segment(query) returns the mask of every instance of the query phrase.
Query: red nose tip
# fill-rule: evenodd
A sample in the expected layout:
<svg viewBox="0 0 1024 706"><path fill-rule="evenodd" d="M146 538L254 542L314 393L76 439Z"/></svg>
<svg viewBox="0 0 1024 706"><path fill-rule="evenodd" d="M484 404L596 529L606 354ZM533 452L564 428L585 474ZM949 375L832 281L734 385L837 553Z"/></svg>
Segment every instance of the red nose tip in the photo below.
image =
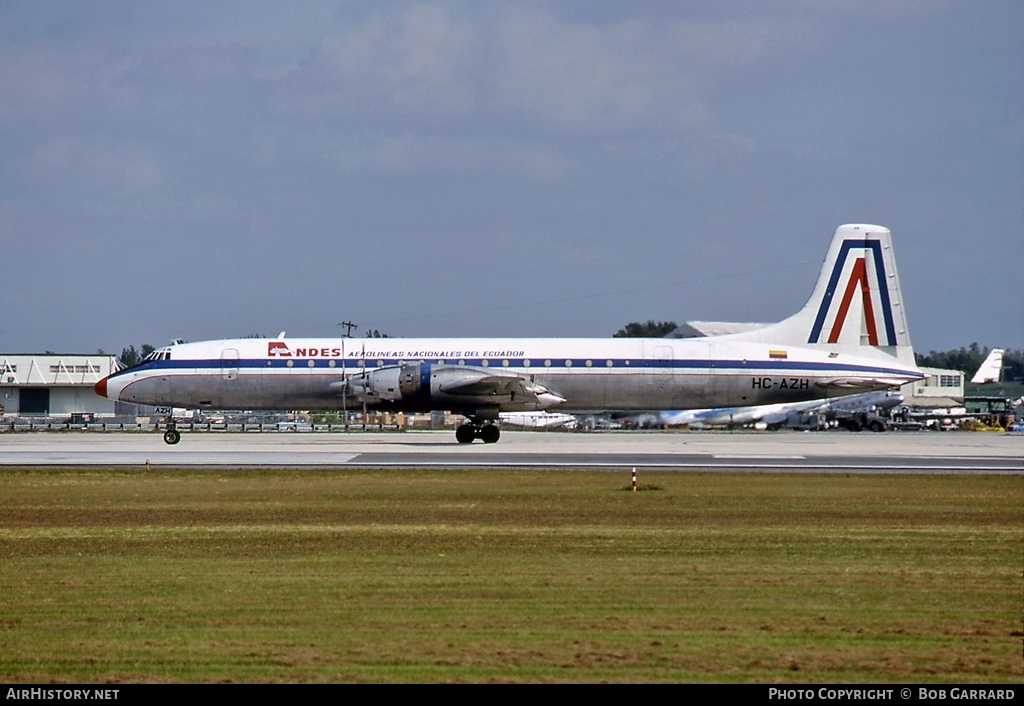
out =
<svg viewBox="0 0 1024 706"><path fill-rule="evenodd" d="M97 382L94 386L94 390L96 394L102 397L107 397L107 379L106 377Z"/></svg>

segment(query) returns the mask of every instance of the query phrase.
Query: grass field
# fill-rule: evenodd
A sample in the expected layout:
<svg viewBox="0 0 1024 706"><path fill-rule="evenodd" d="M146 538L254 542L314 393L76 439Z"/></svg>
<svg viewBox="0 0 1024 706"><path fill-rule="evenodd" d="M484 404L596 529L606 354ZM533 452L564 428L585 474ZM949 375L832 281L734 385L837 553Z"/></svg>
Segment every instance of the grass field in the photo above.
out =
<svg viewBox="0 0 1024 706"><path fill-rule="evenodd" d="M0 472L0 681L14 683L71 682L613 682L1020 683L1024 677L1024 477L686 473L651 473L639 478L639 492L629 492L629 475L598 472L379 470L23 470Z"/></svg>

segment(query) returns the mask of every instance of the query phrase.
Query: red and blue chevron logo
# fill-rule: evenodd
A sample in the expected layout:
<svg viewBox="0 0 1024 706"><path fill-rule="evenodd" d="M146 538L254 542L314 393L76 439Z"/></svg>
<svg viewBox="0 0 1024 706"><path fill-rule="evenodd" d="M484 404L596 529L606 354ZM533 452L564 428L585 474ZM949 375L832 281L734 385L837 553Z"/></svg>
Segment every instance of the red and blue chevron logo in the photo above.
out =
<svg viewBox="0 0 1024 706"><path fill-rule="evenodd" d="M885 264L880 240L844 240L834 265L809 338L808 343L837 343L854 303L860 301L868 342L872 346L897 344L891 301L886 282Z"/></svg>

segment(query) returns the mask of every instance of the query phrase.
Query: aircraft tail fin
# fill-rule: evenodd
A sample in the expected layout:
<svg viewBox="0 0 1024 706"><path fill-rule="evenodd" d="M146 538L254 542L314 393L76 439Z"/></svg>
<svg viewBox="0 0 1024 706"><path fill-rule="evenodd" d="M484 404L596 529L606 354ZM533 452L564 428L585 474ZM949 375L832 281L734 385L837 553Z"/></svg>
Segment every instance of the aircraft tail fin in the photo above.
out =
<svg viewBox="0 0 1024 706"><path fill-rule="evenodd" d="M981 384L1000 381L1004 350L996 348L991 350L972 378L970 382L976 384Z"/></svg>
<svg viewBox="0 0 1024 706"><path fill-rule="evenodd" d="M916 366L906 320L889 229L880 226L863 224L847 224L837 228L810 299L796 315L758 330L753 335L739 335L745 339L805 346L822 346L838 352L894 358L904 365Z"/></svg>

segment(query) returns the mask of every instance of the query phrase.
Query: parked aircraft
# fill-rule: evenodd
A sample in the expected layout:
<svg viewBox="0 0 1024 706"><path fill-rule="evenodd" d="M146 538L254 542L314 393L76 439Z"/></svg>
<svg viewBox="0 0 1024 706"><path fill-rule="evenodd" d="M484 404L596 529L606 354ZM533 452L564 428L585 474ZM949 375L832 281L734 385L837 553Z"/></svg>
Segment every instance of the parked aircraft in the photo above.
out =
<svg viewBox="0 0 1024 706"><path fill-rule="evenodd" d="M1004 349L995 348L991 350L986 358L979 367L970 382L976 384L983 384L993 382L1000 382L1003 361Z"/></svg>
<svg viewBox="0 0 1024 706"><path fill-rule="evenodd" d="M659 422L664 425L697 427L716 426L736 427L759 423L772 427L784 424L792 414L802 412L825 414L834 413L863 413L888 410L903 402L904 397L892 391L875 391L832 399L824 399L782 404L697 410L664 411L659 414Z"/></svg>
<svg viewBox="0 0 1024 706"><path fill-rule="evenodd" d="M916 367L906 323L889 230L881 226L850 224L837 228L810 299L795 316L754 330L697 339L565 338L511 339L285 339L235 339L177 344L157 351L140 365L112 374L94 386L100 396L136 403L203 409L366 409L404 411L446 410L468 418L456 431L457 442L497 442L499 413L550 410L569 413L729 407L789 403L894 387L926 376ZM181 436L173 426L164 434L166 443L177 443Z"/></svg>
<svg viewBox="0 0 1024 706"><path fill-rule="evenodd" d="M661 411L658 416L659 424L670 426L687 426L693 428L700 428L713 426L738 427L759 422L772 426L783 423L791 413L813 409L822 405L823 400L813 400L796 403L788 403L742 407L717 408L696 410L683 410Z"/></svg>
<svg viewBox="0 0 1024 706"><path fill-rule="evenodd" d="M532 429L575 429L579 420L575 415L543 411L533 411L531 412L503 412L499 414L499 421L510 426Z"/></svg>

